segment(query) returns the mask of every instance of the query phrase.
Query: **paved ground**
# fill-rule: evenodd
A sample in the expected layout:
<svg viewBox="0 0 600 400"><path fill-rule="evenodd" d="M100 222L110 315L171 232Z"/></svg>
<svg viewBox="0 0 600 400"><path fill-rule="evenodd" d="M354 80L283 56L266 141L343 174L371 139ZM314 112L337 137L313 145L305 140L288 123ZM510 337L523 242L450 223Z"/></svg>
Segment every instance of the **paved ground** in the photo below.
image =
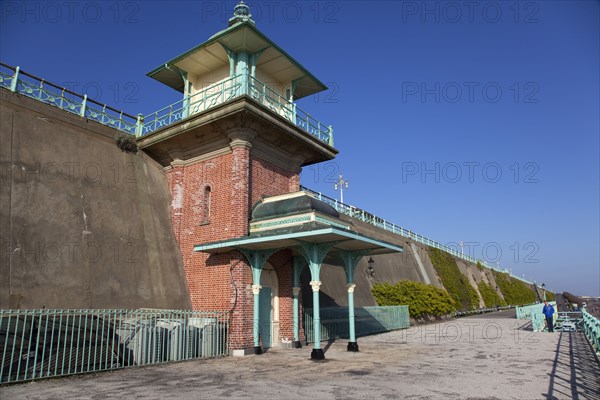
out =
<svg viewBox="0 0 600 400"><path fill-rule="evenodd" d="M524 329L523 323L500 313L462 319L361 338L359 338L360 353L347 353L345 340L328 345L325 362L309 361L310 348L291 350L272 350L261 356L235 357L194 361L13 385L0 389L0 399L52 399L56 398L99 399L212 399L223 398L248 399L499 399L600 399L600 369L599 362L580 333L535 333Z"/></svg>

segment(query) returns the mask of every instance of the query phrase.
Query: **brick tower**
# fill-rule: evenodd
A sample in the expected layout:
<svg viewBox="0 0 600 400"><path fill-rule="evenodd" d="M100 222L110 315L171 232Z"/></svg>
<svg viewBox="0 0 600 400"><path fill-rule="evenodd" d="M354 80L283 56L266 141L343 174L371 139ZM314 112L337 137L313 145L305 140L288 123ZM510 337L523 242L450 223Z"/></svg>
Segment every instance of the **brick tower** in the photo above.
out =
<svg viewBox="0 0 600 400"><path fill-rule="evenodd" d="M263 197L286 194L300 190L300 171L303 166L332 159L338 153L333 147L333 130L296 107L294 100L325 90L325 86L302 66L257 29L246 5L242 1L236 7L228 27L201 44L154 69L148 75L182 93L183 99L143 122L153 132L138 139L138 146L164 166L171 193L171 215L173 228L181 250L190 298L194 309L218 309L231 311L229 343L232 350L252 348L252 273L244 256L236 250L216 256L193 252L194 244L238 238L248 235L252 206ZM269 257L270 268L263 279L271 279L276 288L277 327L273 345L281 338L292 336L290 317L292 313L292 257L288 249Z"/></svg>

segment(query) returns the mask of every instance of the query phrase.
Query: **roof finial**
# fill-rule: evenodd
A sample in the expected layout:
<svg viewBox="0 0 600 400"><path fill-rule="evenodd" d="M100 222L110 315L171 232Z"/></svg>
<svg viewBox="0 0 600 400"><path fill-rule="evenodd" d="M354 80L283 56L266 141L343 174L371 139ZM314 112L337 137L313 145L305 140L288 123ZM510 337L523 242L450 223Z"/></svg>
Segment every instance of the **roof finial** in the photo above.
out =
<svg viewBox="0 0 600 400"><path fill-rule="evenodd" d="M229 24L230 26L237 22L249 22L253 24L255 23L251 18L250 10L249 5L245 4L243 0L241 0L234 8L234 13L233 17L229 19Z"/></svg>

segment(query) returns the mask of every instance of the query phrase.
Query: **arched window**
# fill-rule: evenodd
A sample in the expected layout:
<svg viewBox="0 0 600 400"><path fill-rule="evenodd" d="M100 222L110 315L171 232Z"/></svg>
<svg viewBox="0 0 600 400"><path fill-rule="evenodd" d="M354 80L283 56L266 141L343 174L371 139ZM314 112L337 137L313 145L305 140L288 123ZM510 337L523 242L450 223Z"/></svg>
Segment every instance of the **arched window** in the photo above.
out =
<svg viewBox="0 0 600 400"><path fill-rule="evenodd" d="M204 189L202 200L201 220L201 224L209 224L210 222L211 197L211 187L207 185Z"/></svg>

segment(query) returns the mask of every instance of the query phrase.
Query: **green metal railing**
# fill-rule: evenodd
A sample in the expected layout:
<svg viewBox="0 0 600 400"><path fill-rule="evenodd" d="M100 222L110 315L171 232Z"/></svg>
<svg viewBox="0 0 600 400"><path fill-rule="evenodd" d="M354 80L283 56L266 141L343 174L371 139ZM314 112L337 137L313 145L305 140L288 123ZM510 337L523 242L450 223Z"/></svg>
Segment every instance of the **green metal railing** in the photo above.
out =
<svg viewBox="0 0 600 400"><path fill-rule="evenodd" d="M372 307L355 307L355 328L357 337L394 330L409 328L410 322L408 306L393 306L381 307L376 306ZM320 309L321 340L333 340L343 338L349 338L349 328L348 307L326 307ZM305 309L303 318L305 335L307 343L314 343L313 309Z"/></svg>
<svg viewBox="0 0 600 400"><path fill-rule="evenodd" d="M525 305L516 307L516 319L530 319L532 314L541 314L543 307L543 303L532 303L534 304ZM556 308L556 302L551 302L548 304L552 304Z"/></svg>
<svg viewBox="0 0 600 400"><path fill-rule="evenodd" d="M257 79L250 76L249 85L249 95L253 98L276 113L289 120L297 126L314 136L323 142L333 146L333 129L332 125L326 126L316 119L298 107L296 103L290 101Z"/></svg>
<svg viewBox="0 0 600 400"><path fill-rule="evenodd" d="M0 383L18 382L42 378L102 371L132 366L146 365L204 357L224 356L228 354L227 341L228 315L227 311L213 311L157 310L140 309L136 310L0 310L0 355L2 362L0 369Z"/></svg>
<svg viewBox="0 0 600 400"><path fill-rule="evenodd" d="M543 303L537 303L528 305L516 307L516 319L530 319L532 323L532 327L533 331L538 332L543 330L546 322L545 316L542 312L544 305ZM557 306L555 301L553 301L548 303L554 307L556 311Z"/></svg>
<svg viewBox="0 0 600 400"><path fill-rule="evenodd" d="M187 98L174 103L155 112L143 117L140 135L146 135L166 126L170 125L191 115L211 108L217 105L222 104L242 94L241 89L242 85L239 76L235 76L205 88L201 91Z"/></svg>
<svg viewBox="0 0 600 400"><path fill-rule="evenodd" d="M132 135L143 136L181 120L241 96L247 95L323 142L333 146L333 127L325 125L307 113L255 78L242 75L234 76L207 87L195 94L145 116L140 114L134 116L97 102L87 97L56 85L7 64L0 63L0 87L54 106L66 111L101 123Z"/></svg>
<svg viewBox="0 0 600 400"><path fill-rule="evenodd" d="M100 123L130 134L135 134L141 116L136 117L90 99L86 95L82 95L56 85L23 71L18 67L13 67L0 62L0 86L11 91L59 108L63 110Z"/></svg>
<svg viewBox="0 0 600 400"><path fill-rule="evenodd" d="M497 312L514 308L514 306L510 305L509 306L480 308L479 309L464 311L458 311L453 314L456 318L469 316L473 315L489 313L493 312Z"/></svg>
<svg viewBox="0 0 600 400"><path fill-rule="evenodd" d="M598 354L600 354L600 320L589 313L588 313L584 307L582 310L583 326L583 330L588 339L593 347L594 351Z"/></svg>
<svg viewBox="0 0 600 400"><path fill-rule="evenodd" d="M434 248L447 252L454 256L476 264L477 262L481 263L484 267L500 272L509 273L509 270L500 270L482 260L479 260L466 254L461 253L458 250L435 241L397 225L366 211L356 207L342 203L337 200L305 187L301 185L301 190L305 191L320 200L330 205L339 212L346 215L357 219L398 235L405 237ZM520 280L528 284L533 284L521 277L510 275L512 277Z"/></svg>

